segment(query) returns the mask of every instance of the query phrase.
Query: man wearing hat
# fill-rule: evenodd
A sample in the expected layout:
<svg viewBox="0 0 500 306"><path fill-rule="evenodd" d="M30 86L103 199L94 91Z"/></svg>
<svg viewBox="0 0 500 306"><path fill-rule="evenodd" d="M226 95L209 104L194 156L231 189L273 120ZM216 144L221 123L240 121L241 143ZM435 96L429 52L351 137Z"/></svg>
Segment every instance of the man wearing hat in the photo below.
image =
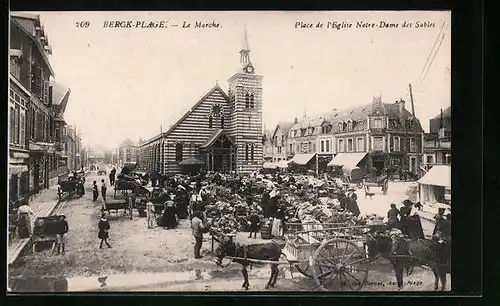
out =
<svg viewBox="0 0 500 306"><path fill-rule="evenodd" d="M191 222L192 233L195 239L194 252L194 257L197 259L201 258L200 250L201 250L203 239L203 234L206 230L206 227L203 221L203 217L202 212L196 210L193 214L193 218Z"/></svg>
<svg viewBox="0 0 500 306"><path fill-rule="evenodd" d="M67 233L69 229L68 224L66 220L65 214L61 214L57 223L56 234L56 244L54 250L57 250L55 255L59 255L62 252L63 255L65 252L65 243L66 238L65 234Z"/></svg>

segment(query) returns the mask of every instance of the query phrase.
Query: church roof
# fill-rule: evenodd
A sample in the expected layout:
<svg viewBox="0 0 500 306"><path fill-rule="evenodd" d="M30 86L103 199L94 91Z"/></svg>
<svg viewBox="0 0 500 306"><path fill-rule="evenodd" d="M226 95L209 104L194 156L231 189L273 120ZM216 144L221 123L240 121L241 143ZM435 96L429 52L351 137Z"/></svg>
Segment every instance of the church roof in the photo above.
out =
<svg viewBox="0 0 500 306"><path fill-rule="evenodd" d="M171 125L167 131L157 135L148 140L149 141L144 142L144 145L146 145L153 141L154 141L162 137L166 137L167 136L180 124L187 118L192 111L203 103L207 97L209 97L212 93L216 91L216 90L220 92L227 101L229 101L229 97L227 95L217 83L209 92L202 97L199 101L176 122L172 125Z"/></svg>

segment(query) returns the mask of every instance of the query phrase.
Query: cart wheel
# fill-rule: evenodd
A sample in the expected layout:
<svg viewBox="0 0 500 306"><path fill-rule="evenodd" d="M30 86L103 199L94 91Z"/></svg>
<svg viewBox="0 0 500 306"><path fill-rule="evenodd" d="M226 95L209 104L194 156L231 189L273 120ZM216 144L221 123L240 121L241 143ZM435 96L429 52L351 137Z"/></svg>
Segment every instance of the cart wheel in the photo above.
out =
<svg viewBox="0 0 500 306"><path fill-rule="evenodd" d="M315 252L313 262L314 267L313 271L315 280L319 288L323 290L334 290L338 288L343 291L357 291L361 289L366 282L368 276L369 264L364 252L354 242L343 239L331 239L324 242Z"/></svg>
<svg viewBox="0 0 500 306"><path fill-rule="evenodd" d="M295 267L298 271L300 273L305 276L309 278L313 278L313 273L308 261L304 261L297 264L296 263Z"/></svg>

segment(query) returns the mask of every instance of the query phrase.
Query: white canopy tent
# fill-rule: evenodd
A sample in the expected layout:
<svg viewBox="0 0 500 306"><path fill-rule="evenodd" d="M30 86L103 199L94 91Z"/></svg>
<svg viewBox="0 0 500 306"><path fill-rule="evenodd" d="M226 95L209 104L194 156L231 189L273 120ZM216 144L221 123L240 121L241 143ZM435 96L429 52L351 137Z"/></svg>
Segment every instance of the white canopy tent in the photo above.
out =
<svg viewBox="0 0 500 306"><path fill-rule="evenodd" d="M427 204L442 203L445 199L446 190L451 188L451 165L435 165L418 181L420 189L420 201Z"/></svg>

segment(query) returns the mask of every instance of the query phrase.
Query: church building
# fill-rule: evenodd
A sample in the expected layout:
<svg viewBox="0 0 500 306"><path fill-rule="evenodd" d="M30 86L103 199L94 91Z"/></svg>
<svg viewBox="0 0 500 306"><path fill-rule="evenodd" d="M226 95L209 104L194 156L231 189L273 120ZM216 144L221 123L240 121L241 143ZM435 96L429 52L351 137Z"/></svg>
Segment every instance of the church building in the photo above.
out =
<svg viewBox="0 0 500 306"><path fill-rule="evenodd" d="M150 171L156 171L163 174L172 174L181 173L184 165L195 163L202 163L202 169L210 171L246 173L258 170L262 167L263 161L262 128L262 76L256 74L255 67L251 61L247 34L245 29L243 44L240 52L240 69L228 79L229 89L227 93L217 84L207 93L184 115L166 131L144 142L141 146L140 165Z"/></svg>

